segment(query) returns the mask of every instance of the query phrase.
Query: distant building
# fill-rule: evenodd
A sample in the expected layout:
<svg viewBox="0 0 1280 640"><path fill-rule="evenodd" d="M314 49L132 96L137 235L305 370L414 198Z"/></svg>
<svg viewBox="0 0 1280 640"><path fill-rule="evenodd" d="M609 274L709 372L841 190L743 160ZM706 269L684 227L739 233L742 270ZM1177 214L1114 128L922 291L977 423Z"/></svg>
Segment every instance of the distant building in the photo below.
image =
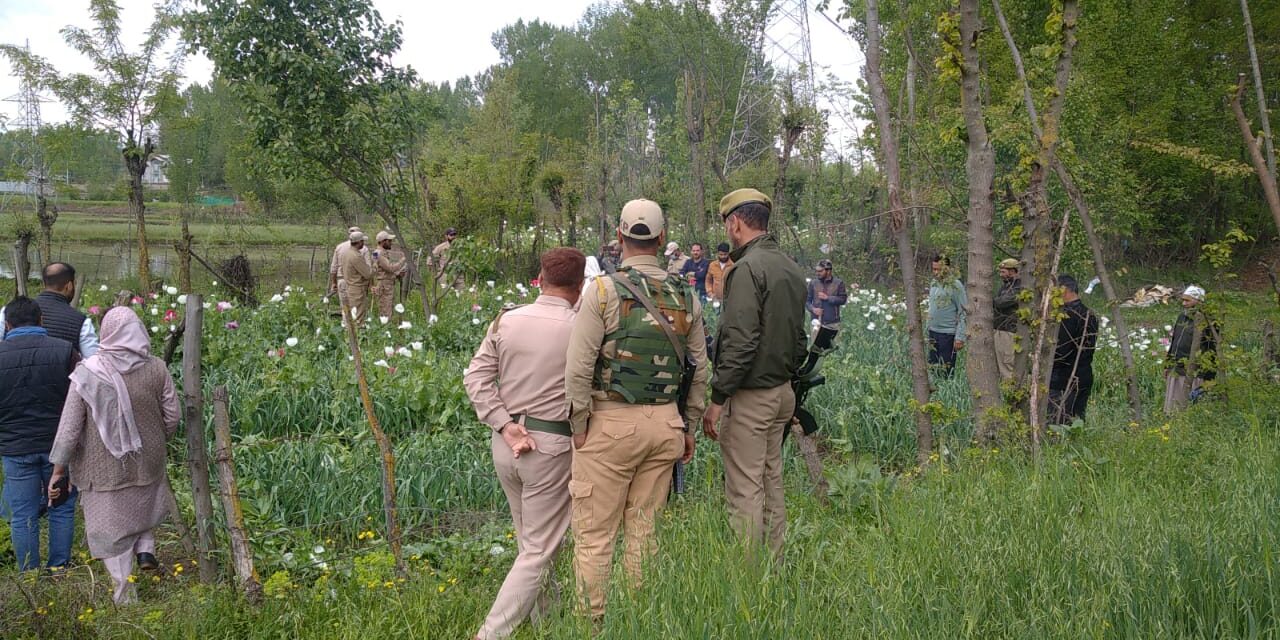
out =
<svg viewBox="0 0 1280 640"><path fill-rule="evenodd" d="M145 186L158 187L167 187L169 183L165 171L170 164L170 157L167 155L158 154L152 156L149 160L146 168L142 177L142 182Z"/></svg>

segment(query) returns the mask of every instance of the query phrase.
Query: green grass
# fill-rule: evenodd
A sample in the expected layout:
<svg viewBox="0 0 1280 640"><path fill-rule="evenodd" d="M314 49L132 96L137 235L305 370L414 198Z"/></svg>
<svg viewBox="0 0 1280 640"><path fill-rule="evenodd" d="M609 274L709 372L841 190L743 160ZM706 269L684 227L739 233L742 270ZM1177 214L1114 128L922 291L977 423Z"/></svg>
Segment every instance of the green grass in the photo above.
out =
<svg viewBox="0 0 1280 640"><path fill-rule="evenodd" d="M640 591L617 586L601 638L982 638L1275 637L1280 634L1280 584L1274 574L1280 533L1280 395L1259 357L1258 323L1274 309L1259 298L1232 295L1227 301L1227 383L1214 398L1172 421L1157 417L1130 425L1117 352L1105 347L1096 360L1098 383L1088 420L1033 460L1015 442L987 452L968 445L967 392L963 376L935 382L948 420L939 426L949 454L922 473L915 468L901 312L870 300L850 304L839 350L823 364L829 382L810 398L826 430L828 476L835 491L828 506L812 498L799 457L788 447L785 466L790 513L786 559L766 572L745 562L727 526L718 449L704 439L689 473L690 494L670 507L662 523L661 551ZM483 286L447 301L436 324L425 322L409 303L411 328L376 325L362 339L367 364L384 356L383 349L421 342L422 350L388 359L399 370L368 366L380 417L397 444L400 511L412 566L403 583L391 571L382 532L375 448L366 432L336 323L314 293L297 292L255 310L239 308L206 316L205 383L231 387L238 473L255 554L270 596L260 607L243 603L229 586L201 587L168 525L162 529L161 560L186 570L141 583L142 605L114 611L100 563L79 566L63 582L29 581L0 568L0 621L13 637L238 638L466 638L477 629L513 557L509 520L489 460L485 435L459 391L461 372L484 325L509 293ZM571 609L572 574L563 556L557 570L567 601L544 629L522 629L517 638L587 638L592 630ZM1147 352L1139 360L1148 412L1158 414L1160 360ZM1177 315L1174 306L1130 311L1132 324L1159 332ZM174 442L171 477L185 477L181 442ZM190 491L177 481L179 499L190 520ZM171 301L164 296L155 304L160 315ZM290 336L299 342L277 355Z"/></svg>
<svg viewBox="0 0 1280 640"><path fill-rule="evenodd" d="M279 222L268 222L247 216L228 214L199 216L188 226L198 244L227 244L287 246L296 245L334 245L345 232L345 228L332 225ZM72 209L61 213L53 228L53 242L58 243L73 243L96 244L120 242L133 242L136 238L136 228L130 224L132 217L116 212L114 207L110 212ZM148 242L172 242L181 238L181 228L178 208L149 209L147 219ZM116 209L125 205L117 202ZM80 203L69 203L70 208Z"/></svg>

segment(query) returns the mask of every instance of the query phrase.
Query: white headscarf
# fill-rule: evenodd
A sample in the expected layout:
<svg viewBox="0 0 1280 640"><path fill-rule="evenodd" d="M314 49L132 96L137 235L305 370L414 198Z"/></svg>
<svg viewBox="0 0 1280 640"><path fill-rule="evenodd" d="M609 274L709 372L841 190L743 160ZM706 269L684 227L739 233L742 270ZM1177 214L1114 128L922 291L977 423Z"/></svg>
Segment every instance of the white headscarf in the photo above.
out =
<svg viewBox="0 0 1280 640"><path fill-rule="evenodd" d="M594 256L587 256L584 272L584 276L588 280L598 275L602 275L604 272L599 263L598 259Z"/></svg>
<svg viewBox="0 0 1280 640"><path fill-rule="evenodd" d="M83 361L71 375L71 390L83 398L88 406L89 414L108 452L117 459L141 450L142 442L134 417L128 390L122 375L137 370L150 360L150 342L144 325L134 311L127 307L114 307L103 317L100 347L97 353Z"/></svg>

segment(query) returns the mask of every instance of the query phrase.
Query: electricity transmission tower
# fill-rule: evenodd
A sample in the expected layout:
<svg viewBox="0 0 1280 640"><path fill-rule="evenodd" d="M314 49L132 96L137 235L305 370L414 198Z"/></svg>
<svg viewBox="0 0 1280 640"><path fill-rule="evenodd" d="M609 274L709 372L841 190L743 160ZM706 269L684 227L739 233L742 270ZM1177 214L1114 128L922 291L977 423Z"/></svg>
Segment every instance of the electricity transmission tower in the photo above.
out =
<svg viewBox="0 0 1280 640"><path fill-rule="evenodd" d="M774 100L802 109L804 113L815 113L815 86L810 37L808 2L804 0L762 0L759 18L751 38L751 47L747 54L724 166L726 174L753 161L766 151L773 148L775 134L770 125L770 108Z"/></svg>
<svg viewBox="0 0 1280 640"><path fill-rule="evenodd" d="M30 74L19 70L20 92L4 100L19 105L18 116L11 124L10 130L16 133L13 161L18 168L21 178L16 185L10 184L0 192L0 212L11 211L16 213L17 197L27 204L33 204L42 231L40 247L41 261L47 262L52 258L46 254L50 251L48 232L57 216L56 209L50 210L48 198L52 191L49 182L49 171L39 139L40 130L42 126L41 103L50 101L39 95L35 80ZM19 239L14 249L23 256L15 258L15 266L26 261L26 248L31 239L32 232L28 229L19 231Z"/></svg>

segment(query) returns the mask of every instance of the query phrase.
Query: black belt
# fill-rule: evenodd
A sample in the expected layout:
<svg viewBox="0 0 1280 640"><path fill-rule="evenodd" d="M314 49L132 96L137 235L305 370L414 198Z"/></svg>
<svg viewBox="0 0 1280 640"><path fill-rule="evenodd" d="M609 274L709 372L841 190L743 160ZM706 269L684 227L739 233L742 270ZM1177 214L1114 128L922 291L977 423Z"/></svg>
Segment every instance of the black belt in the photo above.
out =
<svg viewBox="0 0 1280 640"><path fill-rule="evenodd" d="M528 430L572 437L572 433L571 426L569 421L549 421L538 419L533 417L517 414L512 416L513 421L522 425Z"/></svg>

